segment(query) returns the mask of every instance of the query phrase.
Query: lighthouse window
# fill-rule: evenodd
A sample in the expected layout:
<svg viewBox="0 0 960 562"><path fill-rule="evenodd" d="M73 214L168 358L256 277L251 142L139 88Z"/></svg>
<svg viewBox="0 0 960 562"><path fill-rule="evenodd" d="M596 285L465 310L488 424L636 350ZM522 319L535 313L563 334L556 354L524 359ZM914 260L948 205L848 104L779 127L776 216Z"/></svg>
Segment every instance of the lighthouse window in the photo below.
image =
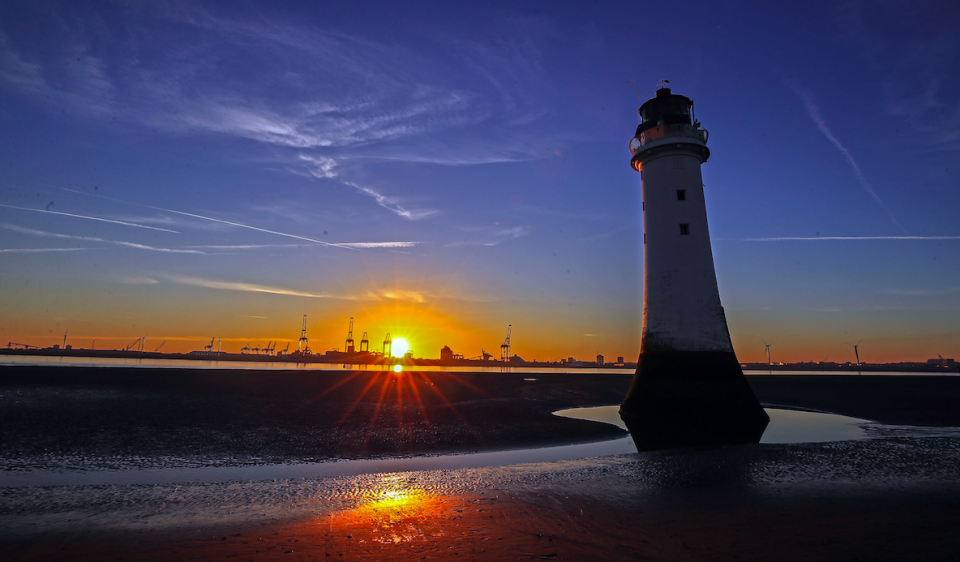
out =
<svg viewBox="0 0 960 562"><path fill-rule="evenodd" d="M677 190L677 200L682 201L686 200L686 191L684 190Z"/></svg>
<svg viewBox="0 0 960 562"><path fill-rule="evenodd" d="M687 223L681 223L680 226L680 234L683 235L689 235L689 224Z"/></svg>

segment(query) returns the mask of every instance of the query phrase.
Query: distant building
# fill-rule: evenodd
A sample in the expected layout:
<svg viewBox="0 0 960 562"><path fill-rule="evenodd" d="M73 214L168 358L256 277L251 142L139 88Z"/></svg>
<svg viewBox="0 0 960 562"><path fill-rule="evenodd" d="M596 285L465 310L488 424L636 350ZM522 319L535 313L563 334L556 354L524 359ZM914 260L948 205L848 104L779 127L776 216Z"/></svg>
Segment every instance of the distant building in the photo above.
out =
<svg viewBox="0 0 960 562"><path fill-rule="evenodd" d="M455 354L449 346L444 346L440 351L440 360L444 361L463 360L464 358L463 354Z"/></svg>
<svg viewBox="0 0 960 562"><path fill-rule="evenodd" d="M599 353L596 357L596 362L598 366L600 366L604 365L604 356L600 354Z"/></svg>
<svg viewBox="0 0 960 562"><path fill-rule="evenodd" d="M617 359L617 364L623 364L624 362L624 357L622 356L618 356Z"/></svg>
<svg viewBox="0 0 960 562"><path fill-rule="evenodd" d="M929 359L925 362L929 365L936 365L941 367L950 368L956 368L956 361L953 359L947 359L940 357L936 359Z"/></svg>

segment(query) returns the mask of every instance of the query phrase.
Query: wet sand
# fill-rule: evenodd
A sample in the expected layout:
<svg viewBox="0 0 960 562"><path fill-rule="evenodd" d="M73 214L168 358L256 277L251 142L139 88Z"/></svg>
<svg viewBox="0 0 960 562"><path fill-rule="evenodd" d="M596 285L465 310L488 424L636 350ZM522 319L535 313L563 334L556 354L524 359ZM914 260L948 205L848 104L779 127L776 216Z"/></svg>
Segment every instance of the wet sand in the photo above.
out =
<svg viewBox="0 0 960 562"><path fill-rule="evenodd" d="M959 560L960 554L960 438L887 435L881 438L839 443L746 446L640 454L492 468L253 482L107 486L0 488L0 545L9 560L275 560L763 560ZM420 380L420 397L435 432L454 431L433 443L404 408L386 406L414 396L375 377L342 376L322 381L298 379L299 375L231 377L231 372L195 380L174 372L157 378L137 373L0 373L1 451L6 467L59 462L57 451L69 451L74 463L91 468L112 464L138 466L130 452L147 454L146 464L246 460L261 441L236 446L232 458L229 438L204 448L199 437L227 433L243 439L258 432L290 437L266 448L285 461L317 458L312 446L347 413L361 408L360 427L414 437L369 440L361 450L347 447L364 440L340 439L330 450L339 455L415 453L420 442L433 444L432 452L571 442L605 436L589 422L552 417L555 409L617 403L630 377L594 375L431 375ZM762 402L825 411L897 424L960 426L960 377L792 377L749 377ZM18 457L26 437L8 438L23 430L55 452ZM152 427L173 433L136 448L132 442ZM369 385L382 404L346 401ZM156 444L179 459L159 461L148 452ZM107 451L113 460L97 462L91 451ZM60 430L78 442L57 445ZM530 427L515 427L512 414ZM63 428L82 422L84 431ZM83 436L102 430L110 437ZM299 430L315 433L293 439Z"/></svg>

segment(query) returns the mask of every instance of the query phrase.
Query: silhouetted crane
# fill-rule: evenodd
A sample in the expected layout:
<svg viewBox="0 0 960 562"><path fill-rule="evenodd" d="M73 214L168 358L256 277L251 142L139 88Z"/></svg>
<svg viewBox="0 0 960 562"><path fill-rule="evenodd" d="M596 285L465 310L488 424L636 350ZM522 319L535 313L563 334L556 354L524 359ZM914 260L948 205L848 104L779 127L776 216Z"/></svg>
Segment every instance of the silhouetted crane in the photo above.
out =
<svg viewBox="0 0 960 562"><path fill-rule="evenodd" d="M155 348L155 352L159 352L160 350L166 342L166 340L164 340L160 345Z"/></svg>
<svg viewBox="0 0 960 562"><path fill-rule="evenodd" d="M383 356L388 358L392 356L392 341L391 334L387 332L385 339L383 343Z"/></svg>
<svg viewBox="0 0 960 562"><path fill-rule="evenodd" d="M345 352L352 354L355 352L355 348L353 336L354 318L350 316L348 333L345 344Z"/></svg>
<svg viewBox="0 0 960 562"><path fill-rule="evenodd" d="M212 351L213 345L217 338L213 337L211 340L210 344L204 346L204 350L207 351Z"/></svg>
<svg viewBox="0 0 960 562"><path fill-rule="evenodd" d="M305 354L309 352L308 343L307 333L306 329L307 323L307 315L303 315L302 327L301 334L299 340L298 346L298 350L301 354Z"/></svg>
<svg viewBox="0 0 960 562"><path fill-rule="evenodd" d="M511 353L511 342L512 324L508 326L508 330L507 335L504 341L501 345L501 361L508 362L510 361Z"/></svg>
<svg viewBox="0 0 960 562"><path fill-rule="evenodd" d="M367 332L364 332L361 339L359 351L362 353L363 351L369 352L369 341Z"/></svg>

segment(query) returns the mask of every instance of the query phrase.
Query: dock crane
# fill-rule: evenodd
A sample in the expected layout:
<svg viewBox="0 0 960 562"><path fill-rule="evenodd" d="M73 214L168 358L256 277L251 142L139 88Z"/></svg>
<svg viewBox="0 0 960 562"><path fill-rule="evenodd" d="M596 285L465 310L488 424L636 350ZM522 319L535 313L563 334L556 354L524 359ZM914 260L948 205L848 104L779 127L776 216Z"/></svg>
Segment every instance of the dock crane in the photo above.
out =
<svg viewBox="0 0 960 562"><path fill-rule="evenodd" d="M501 361L506 362L510 362L511 352L511 342L512 324L508 326L508 330L507 335L504 341L501 345Z"/></svg>
<svg viewBox="0 0 960 562"><path fill-rule="evenodd" d="M482 355L482 360L484 361L488 361L492 358L492 354L482 349L481 351Z"/></svg>
<svg viewBox="0 0 960 562"><path fill-rule="evenodd" d="M283 355L284 355L288 354L289 348L291 344L289 341L286 346L281 353Z"/></svg>
<svg viewBox="0 0 960 562"><path fill-rule="evenodd" d="M298 351L302 354L309 354L307 331L307 315L303 315L302 327L301 334L299 340L298 347Z"/></svg>
<svg viewBox="0 0 960 562"><path fill-rule="evenodd" d="M166 340L164 340L160 345L155 348L155 353L159 352L160 350L166 342Z"/></svg>
<svg viewBox="0 0 960 562"><path fill-rule="evenodd" d="M365 351L369 353L369 341L367 332L364 332L361 339L360 344L359 352L365 352Z"/></svg>
<svg viewBox="0 0 960 562"><path fill-rule="evenodd" d="M347 338L345 344L345 352L352 355L355 351L354 341L353 336L354 318L350 316L348 333Z"/></svg>
<svg viewBox="0 0 960 562"><path fill-rule="evenodd" d="M141 338L138 338L129 344L125 347L125 351L129 351L140 343Z"/></svg>
<svg viewBox="0 0 960 562"><path fill-rule="evenodd" d="M383 356L387 358L392 357L392 341L391 334L387 332L385 339L383 343Z"/></svg>
<svg viewBox="0 0 960 562"><path fill-rule="evenodd" d="M213 345L217 338L213 337L208 345L204 346L204 350L210 352L208 351L212 351Z"/></svg>

